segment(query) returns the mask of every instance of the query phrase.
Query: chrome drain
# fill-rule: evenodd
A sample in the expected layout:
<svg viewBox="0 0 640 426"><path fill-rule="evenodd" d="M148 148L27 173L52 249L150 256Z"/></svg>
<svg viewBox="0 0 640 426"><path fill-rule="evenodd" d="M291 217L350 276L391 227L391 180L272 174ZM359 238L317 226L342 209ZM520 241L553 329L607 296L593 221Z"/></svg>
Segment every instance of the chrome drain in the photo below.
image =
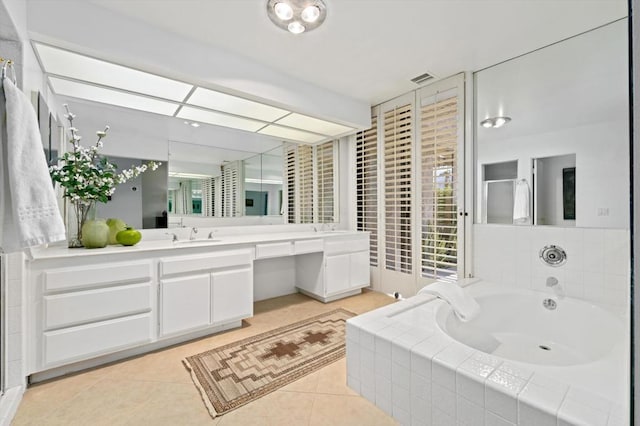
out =
<svg viewBox="0 0 640 426"><path fill-rule="evenodd" d="M539 345L539 348L545 351L550 351L551 349L551 347L544 345Z"/></svg>

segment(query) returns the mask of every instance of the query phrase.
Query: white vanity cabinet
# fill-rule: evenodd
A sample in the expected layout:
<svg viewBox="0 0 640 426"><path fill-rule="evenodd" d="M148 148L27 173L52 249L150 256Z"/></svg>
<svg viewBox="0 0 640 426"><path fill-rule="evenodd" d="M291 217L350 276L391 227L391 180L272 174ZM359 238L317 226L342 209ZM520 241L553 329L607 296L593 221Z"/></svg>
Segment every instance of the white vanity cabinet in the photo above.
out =
<svg viewBox="0 0 640 426"><path fill-rule="evenodd" d="M322 301L327 302L351 295L361 293L361 288L369 286L370 280L369 253L369 233L359 233L342 236L334 236L325 240L323 254L300 256L296 263L296 285L301 292Z"/></svg>
<svg viewBox="0 0 640 426"><path fill-rule="evenodd" d="M65 261L61 267L50 267L46 262L35 266L30 271L29 299L37 306L41 306L30 319L36 332L29 336L34 350L32 361L35 369L43 369L89 358L149 342L153 339L153 326L152 261L112 262L74 266L74 262Z"/></svg>
<svg viewBox="0 0 640 426"><path fill-rule="evenodd" d="M253 315L253 249L233 249L192 256L176 256L160 259L160 336L164 337L176 334L240 320Z"/></svg>

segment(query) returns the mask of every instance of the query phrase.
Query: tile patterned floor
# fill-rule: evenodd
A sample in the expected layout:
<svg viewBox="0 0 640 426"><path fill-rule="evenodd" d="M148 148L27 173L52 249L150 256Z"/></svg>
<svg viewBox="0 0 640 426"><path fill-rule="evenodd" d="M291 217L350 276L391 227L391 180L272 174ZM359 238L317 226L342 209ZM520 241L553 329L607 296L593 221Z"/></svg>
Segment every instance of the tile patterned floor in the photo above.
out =
<svg viewBox="0 0 640 426"><path fill-rule="evenodd" d="M211 419L181 360L191 355L340 307L360 314L392 302L391 298L379 293L367 291L360 295L325 304L299 294L290 295L256 303L253 318L249 319L250 326L201 339L78 374L31 386L25 394L12 425L171 425L256 426L269 425L322 426L373 426L396 425L395 421L369 402L357 395L346 386L346 361L343 359L286 386L256 401L215 419Z"/></svg>

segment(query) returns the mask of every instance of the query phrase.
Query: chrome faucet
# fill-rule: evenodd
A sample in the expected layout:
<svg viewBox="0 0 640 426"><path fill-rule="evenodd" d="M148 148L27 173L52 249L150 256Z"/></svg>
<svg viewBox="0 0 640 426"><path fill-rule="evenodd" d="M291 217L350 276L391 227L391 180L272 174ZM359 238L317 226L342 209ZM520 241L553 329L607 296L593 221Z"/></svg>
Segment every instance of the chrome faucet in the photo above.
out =
<svg viewBox="0 0 640 426"><path fill-rule="evenodd" d="M172 242L177 242L178 240L178 238L176 234L174 233L168 232L164 234L167 235L171 235L172 237Z"/></svg>
<svg viewBox="0 0 640 426"><path fill-rule="evenodd" d="M561 299L564 298L565 294L561 284L560 286L558 279L555 277L551 276L546 279L546 287L552 288L554 293L557 297Z"/></svg>
<svg viewBox="0 0 640 426"><path fill-rule="evenodd" d="M196 227L192 227L191 230L189 238L189 240L195 240L195 236L196 235L193 235L198 233L198 229Z"/></svg>
<svg viewBox="0 0 640 426"><path fill-rule="evenodd" d="M213 239L214 237L215 230L213 230L209 233L207 238L209 239Z"/></svg>

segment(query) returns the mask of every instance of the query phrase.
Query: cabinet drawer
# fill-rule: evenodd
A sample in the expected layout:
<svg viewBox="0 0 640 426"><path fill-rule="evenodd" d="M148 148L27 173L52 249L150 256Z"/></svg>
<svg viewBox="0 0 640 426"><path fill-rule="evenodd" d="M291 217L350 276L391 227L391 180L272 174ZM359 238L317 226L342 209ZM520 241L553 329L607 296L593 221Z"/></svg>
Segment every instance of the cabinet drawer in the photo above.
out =
<svg viewBox="0 0 640 426"><path fill-rule="evenodd" d="M58 291L71 290L79 288L94 287L106 285L114 283L127 282L132 283L149 281L151 278L151 262L140 262L138 263L111 263L100 265L92 265L84 267L75 267L63 268L44 272L44 287L45 291Z"/></svg>
<svg viewBox="0 0 640 426"><path fill-rule="evenodd" d="M238 250L227 250L217 253L204 255L188 256L181 256L173 258L165 258L160 261L160 272L161 276L184 273L188 272L203 271L232 266L252 264L252 252L248 249L240 249Z"/></svg>
<svg viewBox="0 0 640 426"><path fill-rule="evenodd" d="M44 330L69 326L88 322L151 311L151 288L149 283L89 290L48 296L44 296Z"/></svg>
<svg viewBox="0 0 640 426"><path fill-rule="evenodd" d="M46 365L58 364L64 361L77 361L85 359L150 341L151 333L151 313L138 315L69 328L44 333L44 357Z"/></svg>
<svg viewBox="0 0 640 426"><path fill-rule="evenodd" d="M306 240L294 241L294 253L297 254L316 252L320 252L324 250L324 241L321 239L315 239L311 240Z"/></svg>
<svg viewBox="0 0 640 426"><path fill-rule="evenodd" d="M344 239L326 240L324 244L324 250L327 255L342 253L348 253L369 250L369 242L368 238L358 238L356 239Z"/></svg>
<svg viewBox="0 0 640 426"><path fill-rule="evenodd" d="M256 245L256 259L274 257L284 256L288 256L292 255L292 243L289 241L286 242L259 244Z"/></svg>

